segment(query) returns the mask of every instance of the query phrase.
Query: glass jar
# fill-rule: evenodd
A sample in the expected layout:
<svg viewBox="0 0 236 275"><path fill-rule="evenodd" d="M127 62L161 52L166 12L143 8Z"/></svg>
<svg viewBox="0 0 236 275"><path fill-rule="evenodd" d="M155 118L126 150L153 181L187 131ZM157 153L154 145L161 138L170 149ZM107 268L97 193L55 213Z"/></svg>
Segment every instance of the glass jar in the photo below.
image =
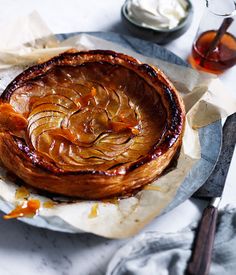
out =
<svg viewBox="0 0 236 275"><path fill-rule="evenodd" d="M196 37L193 44L192 51L191 55L189 57L189 61L192 66L197 69L217 74L219 74L223 72L236 64L236 0L208 0L206 3L206 7L197 32Z"/></svg>

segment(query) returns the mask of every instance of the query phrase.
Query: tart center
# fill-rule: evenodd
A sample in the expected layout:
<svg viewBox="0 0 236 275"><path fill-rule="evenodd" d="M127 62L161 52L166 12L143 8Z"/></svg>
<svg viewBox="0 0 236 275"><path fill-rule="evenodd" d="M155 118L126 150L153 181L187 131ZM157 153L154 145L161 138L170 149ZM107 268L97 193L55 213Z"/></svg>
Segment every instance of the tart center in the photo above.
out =
<svg viewBox="0 0 236 275"><path fill-rule="evenodd" d="M24 116L28 122L26 133L26 143L29 147L53 160L59 168L69 171L96 169L103 170L111 169L116 166L135 161L147 154L160 139L166 122L166 113L159 96L154 89L145 82L142 78L132 71L122 66L99 62L90 62L72 68L68 66L62 66L54 68L46 74L29 81L15 91L10 99L10 103L16 111Z"/></svg>

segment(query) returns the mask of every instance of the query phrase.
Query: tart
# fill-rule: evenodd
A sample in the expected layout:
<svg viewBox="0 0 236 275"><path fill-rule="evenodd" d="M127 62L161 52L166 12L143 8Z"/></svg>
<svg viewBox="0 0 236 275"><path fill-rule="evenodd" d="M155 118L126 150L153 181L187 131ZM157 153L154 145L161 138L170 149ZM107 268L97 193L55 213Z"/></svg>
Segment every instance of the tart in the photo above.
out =
<svg viewBox="0 0 236 275"><path fill-rule="evenodd" d="M72 53L64 53L44 63L30 67L18 76L10 83L1 96L0 109L0 159L3 165L29 185L43 191L57 194L85 199L102 199L117 196L128 196L159 177L174 157L181 145L184 128L185 114L183 103L177 91L161 70L140 62L129 56L111 51L96 50Z"/></svg>

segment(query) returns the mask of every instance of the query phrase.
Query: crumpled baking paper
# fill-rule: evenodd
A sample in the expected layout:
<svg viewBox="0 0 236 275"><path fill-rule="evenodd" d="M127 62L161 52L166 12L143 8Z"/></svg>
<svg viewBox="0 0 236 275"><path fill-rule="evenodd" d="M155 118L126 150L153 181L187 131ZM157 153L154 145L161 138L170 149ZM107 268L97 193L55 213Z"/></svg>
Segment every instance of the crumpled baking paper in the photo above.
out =
<svg viewBox="0 0 236 275"><path fill-rule="evenodd" d="M198 137L198 128L205 126L217 120L228 116L236 111L236 102L216 77L209 74L199 73L191 69L168 63L158 59L147 57L108 41L85 34L78 35L61 42L56 39L41 20L38 14L35 12L10 24L7 28L2 28L0 47L0 92L2 92L8 83L27 66L40 62L72 48L78 50L101 49L111 50L124 53L133 56L141 61L158 67L163 70L175 85L183 97L187 113L186 126L182 147L176 168L160 178L134 196L126 199L105 201L89 201L63 202L56 204L51 208L45 208L42 203L49 199L31 192L31 197L39 198L42 206L39 211L37 219L43 222L39 225L43 227L46 222L53 224L56 231L59 226L61 231L82 232L89 232L111 238L124 238L129 237L141 230L144 226L161 213L173 199L179 187L190 170L200 157L200 145ZM20 203L20 199L16 199L15 193L18 186L5 177L6 172L2 167L0 173L1 177L0 184L0 197L6 204L0 204L1 210L8 211L14 208L15 204ZM20 36L17 30L21 29Z"/></svg>

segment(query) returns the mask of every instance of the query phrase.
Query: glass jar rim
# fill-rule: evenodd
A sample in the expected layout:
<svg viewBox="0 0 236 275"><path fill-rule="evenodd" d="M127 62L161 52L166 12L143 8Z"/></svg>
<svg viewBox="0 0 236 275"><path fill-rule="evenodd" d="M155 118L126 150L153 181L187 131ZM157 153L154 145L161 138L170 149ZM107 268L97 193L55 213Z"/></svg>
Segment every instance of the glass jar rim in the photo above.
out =
<svg viewBox="0 0 236 275"><path fill-rule="evenodd" d="M232 17L236 16L236 0L232 0L232 2L234 5L234 10L231 11L233 12L225 13L219 13L212 10L211 9L209 3L213 0L206 0L206 7L208 8L209 12L210 12L215 15L221 17Z"/></svg>

